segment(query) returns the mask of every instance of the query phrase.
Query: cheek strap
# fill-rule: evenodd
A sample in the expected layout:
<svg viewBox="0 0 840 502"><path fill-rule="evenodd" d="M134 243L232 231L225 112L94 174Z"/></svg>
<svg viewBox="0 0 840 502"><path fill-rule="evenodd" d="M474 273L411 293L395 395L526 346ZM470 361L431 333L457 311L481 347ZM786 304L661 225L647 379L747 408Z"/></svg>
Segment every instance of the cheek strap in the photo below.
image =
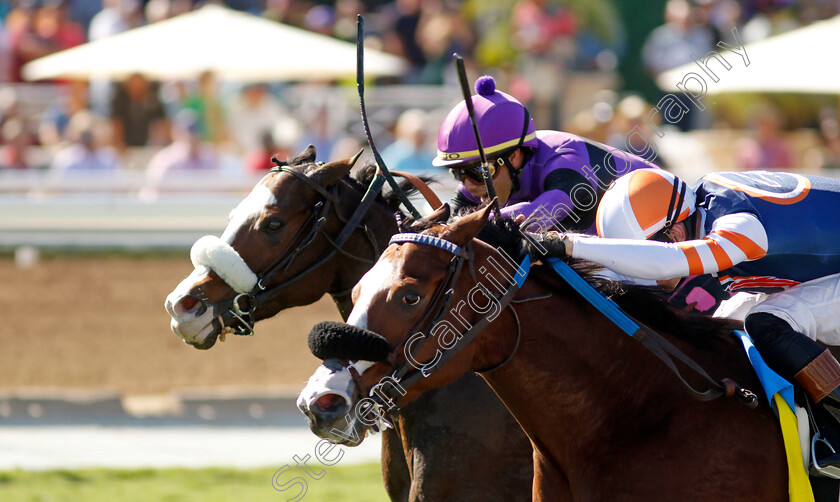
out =
<svg viewBox="0 0 840 502"><path fill-rule="evenodd" d="M196 241L191 249L190 255L193 265L197 268L201 266L207 267L215 272L232 288L238 293L248 293L252 291L258 282L258 278L233 247L218 237L207 235Z"/></svg>

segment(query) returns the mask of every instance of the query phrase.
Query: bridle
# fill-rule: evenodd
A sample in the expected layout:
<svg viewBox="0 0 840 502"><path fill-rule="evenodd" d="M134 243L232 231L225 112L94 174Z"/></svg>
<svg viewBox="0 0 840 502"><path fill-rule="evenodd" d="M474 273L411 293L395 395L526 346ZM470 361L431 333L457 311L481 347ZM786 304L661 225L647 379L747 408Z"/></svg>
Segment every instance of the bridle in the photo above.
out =
<svg viewBox="0 0 840 502"><path fill-rule="evenodd" d="M471 263L474 259L471 246L462 247L439 237L410 233L401 233L393 236L389 244L412 243L436 247L452 254L444 276L432 295L426 310L408 333L415 333L402 341L394 350L389 360L394 369L390 376L382 380L370 389L369 394L375 403L387 414L395 409L400 398L409 387L430 375L464 348L495 319L492 311L485 314L459 335L454 343L436 356L433 360L423 364L416 363L415 357L432 335L435 326L450 308L455 286L465 263L468 263L475 279L474 268ZM514 280L505 291L495 297L500 310L511 308L519 332L520 327L518 317L511 304L515 295L527 277L531 266L530 256L526 255L519 265L514 275ZM487 372L495 370L507 363L514 356L522 333L518 333L514 351L501 363L479 372ZM397 364L393 355L401 350L406 354L406 360ZM357 388L361 388L359 375L351 373L357 384ZM484 287L482 290L485 295L492 294Z"/></svg>
<svg viewBox="0 0 840 502"><path fill-rule="evenodd" d="M316 269L339 252L353 259L373 264L380 253L379 247L371 230L361 221L375 200L384 182L382 176L374 179L351 217L345 220L338 210L338 182L327 190L299 171L284 165L277 165L270 172L281 172L290 174L316 191L320 196L312 208L311 215L286 247L287 252L279 255L265 271L257 275L257 283L250 291L238 293L232 301L230 308L215 322L221 322L220 331L227 326L237 335L253 335L256 321L254 314L256 310L289 286L295 283ZM279 273L287 273L298 256L316 241L319 234L331 245L328 250L298 273L278 284L269 287L269 282ZM373 259L356 256L341 248L356 229L361 229L365 234L373 249ZM332 208L344 226L334 239L324 229L328 214ZM230 320L238 321L228 326Z"/></svg>

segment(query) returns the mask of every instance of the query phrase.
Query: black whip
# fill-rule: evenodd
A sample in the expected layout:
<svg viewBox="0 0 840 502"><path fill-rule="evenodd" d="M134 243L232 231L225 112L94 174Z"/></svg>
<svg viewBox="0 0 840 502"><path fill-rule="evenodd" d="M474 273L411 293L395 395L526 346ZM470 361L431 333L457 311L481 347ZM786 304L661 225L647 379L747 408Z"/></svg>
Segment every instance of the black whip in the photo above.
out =
<svg viewBox="0 0 840 502"><path fill-rule="evenodd" d="M499 205L493 180L491 176L480 136L470 91L463 57L456 53L453 56L455 61L461 88L467 108L469 117L473 128L478 149L481 165L480 167L482 175L493 210L497 217L500 215Z"/></svg>
<svg viewBox="0 0 840 502"><path fill-rule="evenodd" d="M366 135L367 141L372 151L380 172L385 178L407 209L416 220L422 217L417 209L415 208L399 185L390 173L376 147L371 133L368 121L364 97L364 18L360 13L357 17L357 36L356 40L357 54L357 86L360 102L360 107L364 130Z"/></svg>

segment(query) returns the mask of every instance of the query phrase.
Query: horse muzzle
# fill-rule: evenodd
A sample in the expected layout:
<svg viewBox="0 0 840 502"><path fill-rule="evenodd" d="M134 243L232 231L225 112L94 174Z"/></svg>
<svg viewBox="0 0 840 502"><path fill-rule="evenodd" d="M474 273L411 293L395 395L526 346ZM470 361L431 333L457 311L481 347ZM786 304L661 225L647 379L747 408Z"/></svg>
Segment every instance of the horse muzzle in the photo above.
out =
<svg viewBox="0 0 840 502"><path fill-rule="evenodd" d="M250 293L240 293L231 300L219 303L212 303L203 298L199 285L208 278L209 269L200 265L167 296L164 306L171 318L170 326L173 332L187 343L197 348L209 350L220 336L223 341L226 334L243 335L254 335L256 300Z"/></svg>
<svg viewBox="0 0 840 502"><path fill-rule="evenodd" d="M337 443L353 446L361 443L361 439L355 431L355 420L349 415L352 409L353 397L357 391L354 381L348 368L336 359L327 359L313 374L297 399L297 405L300 410L307 417L311 431L320 437Z"/></svg>

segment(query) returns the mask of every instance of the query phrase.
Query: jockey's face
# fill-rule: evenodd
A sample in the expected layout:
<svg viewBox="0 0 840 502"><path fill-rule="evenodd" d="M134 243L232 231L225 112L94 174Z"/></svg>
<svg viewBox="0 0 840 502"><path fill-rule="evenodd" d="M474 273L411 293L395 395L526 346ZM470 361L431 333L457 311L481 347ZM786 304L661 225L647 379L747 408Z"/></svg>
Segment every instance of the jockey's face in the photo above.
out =
<svg viewBox="0 0 840 502"><path fill-rule="evenodd" d="M496 174L493 180L499 202L499 206L503 207L509 199L511 195L513 184L508 168L505 166L496 166ZM474 196L482 199L482 202L488 202L487 197L487 191L485 185L468 177L464 177L462 182L466 190ZM522 168L523 156L521 149L517 149L514 153L510 155L509 159L515 169Z"/></svg>

